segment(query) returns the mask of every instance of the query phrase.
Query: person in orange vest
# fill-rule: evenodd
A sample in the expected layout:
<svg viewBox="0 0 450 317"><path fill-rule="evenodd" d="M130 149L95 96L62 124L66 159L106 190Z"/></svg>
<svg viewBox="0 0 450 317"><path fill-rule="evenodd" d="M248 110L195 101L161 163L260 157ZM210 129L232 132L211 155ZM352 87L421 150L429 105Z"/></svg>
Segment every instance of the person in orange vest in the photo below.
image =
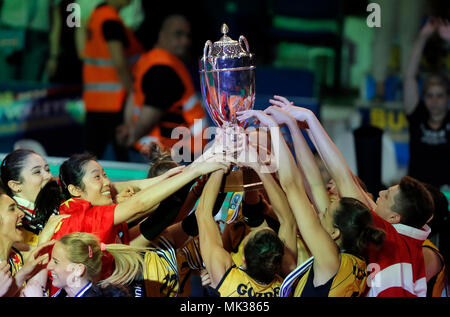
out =
<svg viewBox="0 0 450 317"><path fill-rule="evenodd" d="M124 144L132 148L134 153L139 152L145 155L138 155L137 161L144 159L149 150L151 143L157 143L166 149L170 149L176 145L179 152L184 151L183 155L188 153L188 157L200 152L206 143L202 138L203 132L207 125L205 112L195 90L191 75L183 62L191 42L190 33L190 24L184 16L178 15L170 15L164 19L155 45L152 49L141 56L134 70L135 79L134 86L135 96L134 100L137 112L133 121L125 122L118 130L118 139ZM188 138L181 139L171 137L174 128L182 128L186 135L189 130Z"/></svg>
<svg viewBox="0 0 450 317"><path fill-rule="evenodd" d="M115 136L116 129L123 120L123 116L127 113L124 105L132 99L133 89L132 67L137 61L143 49L131 30L126 27L119 15L120 9L128 5L131 0L106 0L91 13L87 28L87 37L84 50L83 69L83 96L86 112L86 150L101 159L109 142L113 143L116 160L128 161L127 149L117 144Z"/></svg>

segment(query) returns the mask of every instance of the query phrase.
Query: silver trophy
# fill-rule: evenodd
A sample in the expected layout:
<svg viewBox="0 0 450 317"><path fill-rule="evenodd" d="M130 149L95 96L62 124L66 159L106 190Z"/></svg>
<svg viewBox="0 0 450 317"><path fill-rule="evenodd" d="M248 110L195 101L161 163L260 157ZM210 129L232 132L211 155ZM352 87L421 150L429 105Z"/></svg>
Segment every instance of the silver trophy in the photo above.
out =
<svg viewBox="0 0 450 317"><path fill-rule="evenodd" d="M205 43L203 56L200 60L200 76L203 100L209 114L216 125L227 131L237 131L234 133L240 133L247 122L238 122L236 113L240 111L252 109L254 104L256 83L255 80L255 74L254 55L250 52L248 43L246 38L241 35L238 42L227 36L228 30L227 24L223 24L221 30L223 34L220 40L213 43L209 40ZM234 167L231 173L226 178L224 191L242 191L254 189L261 187L259 179L253 171L245 168L241 169ZM231 135L231 139L236 139L236 135Z"/></svg>

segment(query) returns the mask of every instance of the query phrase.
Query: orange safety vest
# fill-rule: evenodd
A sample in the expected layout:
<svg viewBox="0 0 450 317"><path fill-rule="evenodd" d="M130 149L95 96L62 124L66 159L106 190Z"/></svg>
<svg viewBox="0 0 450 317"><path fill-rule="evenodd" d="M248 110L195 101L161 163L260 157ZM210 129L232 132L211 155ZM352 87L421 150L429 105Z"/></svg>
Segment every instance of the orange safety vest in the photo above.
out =
<svg viewBox="0 0 450 317"><path fill-rule="evenodd" d="M173 69L182 81L184 88L184 92L181 98L177 101L167 110L166 114L173 114L180 115L184 118L184 123L178 123L167 121L163 117L157 126L153 127L149 134L138 141L135 145L137 150L141 150L143 146L152 142L157 142L169 150L175 144L188 147L193 154L200 152L206 144L206 140L202 140L203 132L207 127L205 112L195 90L193 82L190 74L183 62L174 55L163 49L155 48L142 55L137 64L135 70L135 87L134 92L135 100L135 104L139 110L144 105L145 97L145 93L142 89L142 81L145 74L152 66L159 65L169 66ZM187 142L182 142L178 139L173 139L166 133L162 133L162 130L173 129L183 127L189 129L191 137ZM133 120L138 121L136 113ZM194 146L194 142L197 142L198 146Z"/></svg>
<svg viewBox="0 0 450 317"><path fill-rule="evenodd" d="M125 55L131 69L137 61L140 55L143 51L143 48L134 35L123 23L117 11L112 7L108 5L104 5L95 9L91 14L88 25L88 34L84 51L83 70L83 98L87 112L106 112L115 113L121 111L126 97L126 91L120 82L116 69L114 65L105 39L103 35L102 26L105 21L112 20L121 23L125 30L129 45L125 50Z"/></svg>

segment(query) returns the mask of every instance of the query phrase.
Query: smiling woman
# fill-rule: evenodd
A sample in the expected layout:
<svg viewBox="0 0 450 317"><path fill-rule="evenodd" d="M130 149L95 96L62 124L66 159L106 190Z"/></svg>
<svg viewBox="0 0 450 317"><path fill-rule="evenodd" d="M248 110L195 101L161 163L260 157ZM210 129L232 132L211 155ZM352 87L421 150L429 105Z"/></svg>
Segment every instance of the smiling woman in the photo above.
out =
<svg viewBox="0 0 450 317"><path fill-rule="evenodd" d="M39 253L53 243L47 243L42 245L34 250L27 259L25 265L20 251L13 247L13 244L23 241L23 234L21 230L24 214L17 206L15 201L0 190L0 263L7 262L8 266L3 265L2 274L7 275L9 282L0 284L0 296L13 296L17 295L26 281L33 276L35 272L42 269L42 266L48 262L48 255L39 256ZM9 272L5 271L7 268Z"/></svg>
<svg viewBox="0 0 450 317"><path fill-rule="evenodd" d="M47 161L40 155L30 150L20 149L12 152L7 155L2 162L1 167L1 179L7 194L17 202L19 209L23 211L25 215L23 223L24 242L29 245L37 245L38 241L38 235L44 227L45 223L40 222L36 222L35 202L40 191L52 178Z"/></svg>
<svg viewBox="0 0 450 317"><path fill-rule="evenodd" d="M114 203L111 195L113 188L119 191L124 184L117 183L112 185L102 166L90 154L75 154L60 165L59 184L54 181L50 182L41 190L37 203L37 212L41 215L47 215L57 208L61 215L70 215L70 217L62 219L55 231L53 239L58 239L66 234L77 232L85 232L95 234L101 242L108 244L115 243L130 243L127 222L138 217L142 218L148 216L158 205L162 201L191 181L203 175L224 167L222 163L211 163L207 162L196 164L194 168L185 168L177 167L152 180L144 180L148 187L143 188L131 197L119 203ZM103 263L102 277L105 278L112 273L113 259L108 256L104 256Z"/></svg>

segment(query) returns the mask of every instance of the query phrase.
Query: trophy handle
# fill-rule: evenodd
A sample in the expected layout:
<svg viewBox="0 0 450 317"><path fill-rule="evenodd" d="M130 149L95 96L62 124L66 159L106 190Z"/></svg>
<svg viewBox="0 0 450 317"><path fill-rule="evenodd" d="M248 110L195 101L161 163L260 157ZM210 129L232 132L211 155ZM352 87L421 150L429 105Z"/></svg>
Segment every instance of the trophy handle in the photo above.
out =
<svg viewBox="0 0 450 317"><path fill-rule="evenodd" d="M212 43L209 39L205 44L204 48L203 59L204 67L204 71L207 71L206 64L206 58L212 55L211 54Z"/></svg>
<svg viewBox="0 0 450 317"><path fill-rule="evenodd" d="M246 38L242 35L239 38L239 43L241 47L243 47L242 45L242 41L245 45L245 49L247 53L250 53L248 42Z"/></svg>

